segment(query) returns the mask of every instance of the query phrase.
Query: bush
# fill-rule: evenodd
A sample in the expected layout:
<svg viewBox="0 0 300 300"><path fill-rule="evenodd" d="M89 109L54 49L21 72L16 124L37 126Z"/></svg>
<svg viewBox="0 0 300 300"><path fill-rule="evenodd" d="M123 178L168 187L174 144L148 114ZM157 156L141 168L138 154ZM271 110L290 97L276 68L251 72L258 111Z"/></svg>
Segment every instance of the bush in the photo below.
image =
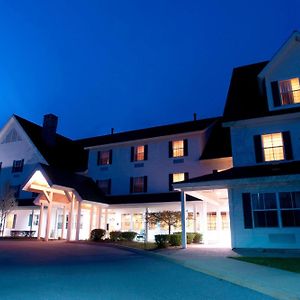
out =
<svg viewBox="0 0 300 300"><path fill-rule="evenodd" d="M106 231L103 229L93 229L90 234L90 240L95 241L100 241L105 235Z"/></svg>
<svg viewBox="0 0 300 300"><path fill-rule="evenodd" d="M128 241L133 241L134 237L135 238L137 234L136 232L126 231L128 232L121 232L121 238Z"/></svg>
<svg viewBox="0 0 300 300"><path fill-rule="evenodd" d="M114 242L118 241L122 239L122 232L120 231L111 231L110 234L110 240Z"/></svg>
<svg viewBox="0 0 300 300"><path fill-rule="evenodd" d="M202 242L202 234L200 233L195 233L195 235L193 239L193 243L197 243L198 244Z"/></svg>
<svg viewBox="0 0 300 300"><path fill-rule="evenodd" d="M166 234L157 234L159 235L155 235L155 241L159 249L160 248L164 248L168 247L168 246L170 235Z"/></svg>
<svg viewBox="0 0 300 300"><path fill-rule="evenodd" d="M171 246L180 246L181 244L181 234L173 234L169 236L169 242Z"/></svg>
<svg viewBox="0 0 300 300"><path fill-rule="evenodd" d="M191 244L192 243L195 236L195 233L187 233L187 244Z"/></svg>

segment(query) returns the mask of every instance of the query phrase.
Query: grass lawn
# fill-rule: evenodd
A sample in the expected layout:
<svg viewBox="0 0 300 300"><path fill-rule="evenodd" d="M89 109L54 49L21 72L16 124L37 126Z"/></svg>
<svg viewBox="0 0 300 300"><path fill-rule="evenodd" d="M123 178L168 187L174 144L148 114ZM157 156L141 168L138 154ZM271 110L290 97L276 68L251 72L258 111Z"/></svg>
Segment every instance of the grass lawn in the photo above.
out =
<svg viewBox="0 0 300 300"><path fill-rule="evenodd" d="M300 258L286 258L266 257L231 257L231 258L247 262L266 266L285 270L293 272L300 273Z"/></svg>

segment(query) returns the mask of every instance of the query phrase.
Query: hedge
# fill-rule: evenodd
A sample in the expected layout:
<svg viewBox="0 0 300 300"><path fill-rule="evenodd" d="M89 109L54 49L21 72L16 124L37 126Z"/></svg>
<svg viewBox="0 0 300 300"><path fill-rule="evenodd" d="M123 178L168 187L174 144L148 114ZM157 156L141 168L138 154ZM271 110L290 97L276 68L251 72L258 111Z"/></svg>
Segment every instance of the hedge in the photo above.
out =
<svg viewBox="0 0 300 300"><path fill-rule="evenodd" d="M118 241L122 239L122 232L120 231L111 231L110 234L110 240L114 242Z"/></svg>
<svg viewBox="0 0 300 300"><path fill-rule="evenodd" d="M136 237L137 233L135 232L127 231L125 232L121 232L121 238L128 241L131 241Z"/></svg>
<svg viewBox="0 0 300 300"><path fill-rule="evenodd" d="M102 239L105 235L106 231L103 229L93 229L90 234L90 240L94 241L98 241L102 240Z"/></svg>
<svg viewBox="0 0 300 300"><path fill-rule="evenodd" d="M181 234L173 234L169 236L169 244L172 246L180 246L181 244Z"/></svg>
<svg viewBox="0 0 300 300"><path fill-rule="evenodd" d="M155 241L159 249L160 248L164 248L168 247L170 236L167 234L157 234L159 235L155 235Z"/></svg>

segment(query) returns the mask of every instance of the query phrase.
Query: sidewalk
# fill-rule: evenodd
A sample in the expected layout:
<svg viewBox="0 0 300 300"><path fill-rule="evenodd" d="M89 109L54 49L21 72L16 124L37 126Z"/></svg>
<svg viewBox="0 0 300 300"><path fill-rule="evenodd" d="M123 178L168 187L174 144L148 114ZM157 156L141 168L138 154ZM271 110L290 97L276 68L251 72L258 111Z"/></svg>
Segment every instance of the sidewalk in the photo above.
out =
<svg viewBox="0 0 300 300"><path fill-rule="evenodd" d="M277 299L296 299L300 300L300 274L239 261L227 257L240 255L228 248L211 248L196 246L189 246L188 249L164 249L155 251L155 253L189 268L233 283L241 286L255 290L273 297ZM280 252L263 252L255 250L239 251L238 252L248 256L264 256L283 257L300 256L299 252L290 253L282 251Z"/></svg>

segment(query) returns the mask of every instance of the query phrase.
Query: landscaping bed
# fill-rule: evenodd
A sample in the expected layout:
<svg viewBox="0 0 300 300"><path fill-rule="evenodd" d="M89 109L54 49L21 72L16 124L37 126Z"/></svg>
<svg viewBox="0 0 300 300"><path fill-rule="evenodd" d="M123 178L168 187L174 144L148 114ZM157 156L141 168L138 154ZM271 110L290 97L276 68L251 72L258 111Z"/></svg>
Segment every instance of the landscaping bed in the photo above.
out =
<svg viewBox="0 0 300 300"><path fill-rule="evenodd" d="M300 273L300 258L286 258L266 257L231 257L232 259L236 259L242 261L270 267L275 268L281 269L293 272Z"/></svg>

